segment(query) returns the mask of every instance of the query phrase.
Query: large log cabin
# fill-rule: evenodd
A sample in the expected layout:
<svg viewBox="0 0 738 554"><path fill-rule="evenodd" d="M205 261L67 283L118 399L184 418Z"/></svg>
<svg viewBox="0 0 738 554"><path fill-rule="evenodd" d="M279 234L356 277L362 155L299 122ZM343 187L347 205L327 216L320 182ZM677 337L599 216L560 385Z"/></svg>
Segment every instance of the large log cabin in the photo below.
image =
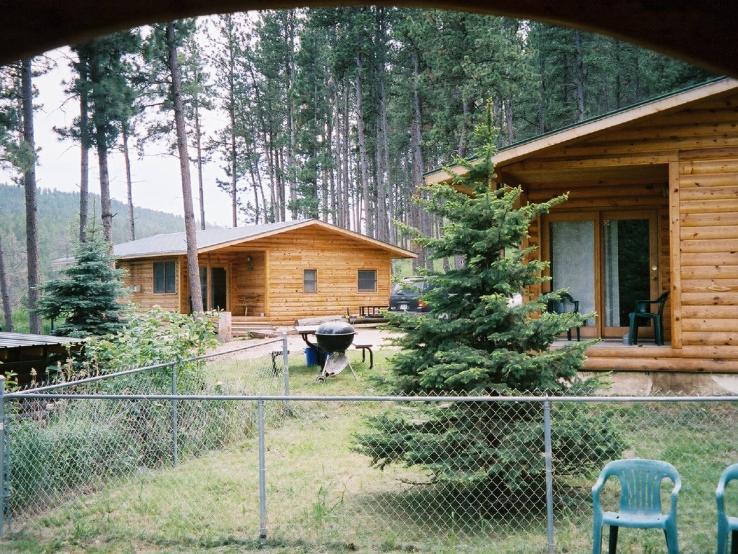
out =
<svg viewBox="0 0 738 554"><path fill-rule="evenodd" d="M543 201L568 191L569 200L530 226L529 244L539 246L538 255L549 262L551 281L544 287L565 288L581 303L581 311L597 313L583 330L583 335L604 339L587 351L586 370L637 370L707 372L738 372L738 81L724 78L681 91L501 149L494 156L496 186L522 186L524 201ZM633 346L624 345L629 315L638 300L655 297L669 290L664 316L666 343L662 347L645 341ZM449 182L451 174L464 173L462 165L433 171L425 176L427 184ZM652 330L643 326L642 337Z"/></svg>
<svg viewBox="0 0 738 554"><path fill-rule="evenodd" d="M233 228L198 231L198 255L203 300L206 309L220 309L233 313L234 331L240 326L263 323L292 323L301 317L357 313L361 306L389 304L392 259L416 257L412 252L317 220L304 220ZM183 313L191 312L186 271L186 239L183 232L154 236L116 245L113 250L117 266L125 270L124 284L131 290L131 301L144 308L156 306Z"/></svg>

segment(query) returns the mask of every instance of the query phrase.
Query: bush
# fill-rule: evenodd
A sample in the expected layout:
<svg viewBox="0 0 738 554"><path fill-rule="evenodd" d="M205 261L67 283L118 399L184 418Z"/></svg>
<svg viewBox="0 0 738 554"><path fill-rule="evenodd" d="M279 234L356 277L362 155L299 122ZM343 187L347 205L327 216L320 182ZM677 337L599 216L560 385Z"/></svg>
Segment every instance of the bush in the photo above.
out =
<svg viewBox="0 0 738 554"><path fill-rule="evenodd" d="M43 422L27 419L11 424L9 436L10 461L11 504L14 510L26 506L42 509L60 499L65 491L128 472L135 468L140 457L138 442L129 440L123 428L114 420L101 416L89 402L80 410L65 410Z"/></svg>

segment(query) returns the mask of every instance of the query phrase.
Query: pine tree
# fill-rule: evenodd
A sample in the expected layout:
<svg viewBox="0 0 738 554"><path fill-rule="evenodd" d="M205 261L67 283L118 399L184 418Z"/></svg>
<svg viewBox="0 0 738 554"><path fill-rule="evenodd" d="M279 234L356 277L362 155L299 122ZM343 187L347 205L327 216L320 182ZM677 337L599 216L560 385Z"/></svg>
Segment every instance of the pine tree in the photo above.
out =
<svg viewBox="0 0 738 554"><path fill-rule="evenodd" d="M554 339L571 326L581 326L590 314L547 314L546 303L557 298L561 290L519 303L512 300L541 281L545 262L530 259L534 249L523 247L531 222L565 200L563 196L544 203L520 205L521 190L515 187L489 191L488 184L492 169L487 152L487 162L475 167L455 185L476 192L470 196L444 185L432 187L425 208L445 221L440 238L414 237L427 248L435 259L461 256L465 262L459 267L430 275L431 289L425 296L430 312L422 317L405 314L392 315L389 322L404 334L397 341L402 350L393 358L390 385L394 393L411 394L454 393L496 395L514 391L561 394L575 381L590 342L573 343L551 350ZM514 494L523 488L530 499L543 496L543 438L541 404L511 403L454 403L386 413L369 419L369 431L359 436L357 449L370 457L379 468L391 463L422 466L432 474L432 481L461 493L482 494L492 501L514 500ZM554 457L572 462L557 466L557 477L566 476L600 460L603 452L614 457L624 448L617 434L602 417L575 408L556 417ZM508 478L511 474L518 476L513 484Z"/></svg>
<svg viewBox="0 0 738 554"><path fill-rule="evenodd" d="M48 281L44 286L39 306L40 315L59 323L55 330L57 335L82 337L114 333L122 327L123 308L119 301L124 292L121 282L122 270L114 269L107 242L93 232L89 232L86 242L80 243L76 249L74 265L62 270L63 278Z"/></svg>

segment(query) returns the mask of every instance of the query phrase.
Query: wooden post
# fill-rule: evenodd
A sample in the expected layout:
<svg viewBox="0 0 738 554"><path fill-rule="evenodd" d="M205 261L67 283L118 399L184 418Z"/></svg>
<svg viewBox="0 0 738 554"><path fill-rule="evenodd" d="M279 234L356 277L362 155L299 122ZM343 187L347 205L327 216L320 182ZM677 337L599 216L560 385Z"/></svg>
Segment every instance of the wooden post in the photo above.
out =
<svg viewBox="0 0 738 554"><path fill-rule="evenodd" d="M670 255L670 283L671 291L669 300L671 304L671 347L677 349L682 349L681 298L681 246L680 229L681 225L680 208L679 161L671 161L669 165L669 209Z"/></svg>

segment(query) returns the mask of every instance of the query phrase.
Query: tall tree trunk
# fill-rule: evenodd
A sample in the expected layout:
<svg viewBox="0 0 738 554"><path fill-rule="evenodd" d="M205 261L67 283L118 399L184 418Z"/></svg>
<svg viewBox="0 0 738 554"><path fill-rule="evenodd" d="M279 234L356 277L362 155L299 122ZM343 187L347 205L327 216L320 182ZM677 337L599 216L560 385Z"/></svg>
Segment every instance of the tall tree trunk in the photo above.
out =
<svg viewBox="0 0 738 554"><path fill-rule="evenodd" d="M79 221L79 239L81 243L86 242L86 232L88 216L89 190L89 152L90 140L88 134L88 115L87 70L83 63L80 63L79 76L79 80L82 85L80 89L80 198Z"/></svg>
<svg viewBox="0 0 738 554"><path fill-rule="evenodd" d="M540 46L537 49L537 57L539 77L539 88L537 112L537 120L538 132L541 134L545 133L547 129L546 122L546 106L547 100L546 87L545 64L544 58Z"/></svg>
<svg viewBox="0 0 738 554"><path fill-rule="evenodd" d="M110 188L108 162L107 135L102 125L96 125L96 147L98 158L101 205L101 216L104 240L108 243L111 248L113 243L112 230L112 206L110 194Z"/></svg>
<svg viewBox="0 0 738 554"><path fill-rule="evenodd" d="M586 112L585 93L584 57L582 45L582 37L580 31L574 30L574 37L575 49L574 72L575 88L577 111L577 120L580 121L584 120Z"/></svg>
<svg viewBox="0 0 738 554"><path fill-rule="evenodd" d="M129 240L135 240L135 222L132 189L131 167L129 154L128 141L128 125L123 121L122 126L123 152L125 164L126 177L128 210L129 230Z"/></svg>
<svg viewBox="0 0 738 554"><path fill-rule="evenodd" d="M3 329L8 332L13 331L12 312L12 308L8 281L4 263L4 254L2 242L2 237L0 234L0 296L2 299L2 303L4 318L4 324Z"/></svg>
<svg viewBox="0 0 738 554"><path fill-rule="evenodd" d="M505 125L507 136L508 144L512 144L515 140L513 117L512 103L512 99L508 97L503 104L505 120Z"/></svg>
<svg viewBox="0 0 738 554"><path fill-rule="evenodd" d="M104 123L98 120L94 121L95 127L95 143L98 160L101 204L101 216L103 231L103 237L111 249L113 244L112 229L112 207L110 193L110 188L108 164L108 135ZM101 81L98 75L101 68L99 67L100 61L96 59L93 62L90 69L92 81L96 83Z"/></svg>
<svg viewBox="0 0 738 554"><path fill-rule="evenodd" d="M422 150L422 120L421 103L419 89L419 59L417 51L413 49L411 53L413 68L413 107L410 137L411 141L412 169L412 188L414 196L422 194L424 164ZM412 207L412 224L423 233L427 232L426 212L414 201ZM413 268L425 267L426 250L419 246L415 248L419 258L413 260Z"/></svg>
<svg viewBox="0 0 738 554"><path fill-rule="evenodd" d="M37 232L37 190L35 170L36 165L35 154L35 144L33 115L32 59L24 59L21 64L21 77L23 117L23 137L28 151L33 153L33 159L23 178L25 193L27 263L28 302L30 333L41 334L41 319L37 312L39 277L39 250Z"/></svg>
<svg viewBox="0 0 738 554"><path fill-rule="evenodd" d="M294 156L296 141L294 120L293 97L293 60L295 45L294 10L288 10L287 15L287 57L285 61L285 69L287 81L287 126L288 134L287 157L284 166L289 187L289 202L292 204L290 210L292 219L296 219L297 215L296 209L294 201L296 197L296 190L294 160Z"/></svg>
<svg viewBox="0 0 738 554"><path fill-rule="evenodd" d="M365 221L365 231L367 235L374 236L374 228L371 213L369 190L368 164L363 105L363 92L362 83L363 63L360 55L356 57L356 65L357 69L355 79L356 110L357 116L357 128L359 148L359 165L361 182L362 202L361 214ZM360 219L357 223L357 227L361 233Z"/></svg>
<svg viewBox="0 0 738 554"><path fill-rule="evenodd" d="M177 58L177 52L174 23L170 22L166 27L166 37L168 53L168 62L171 75L171 91L173 99L174 114L179 158L183 198L186 240L187 244L187 267L190 298L193 312L198 313L203 311L203 305L200 282L195 215L193 205L185 122L181 92L181 76Z"/></svg>
<svg viewBox="0 0 738 554"><path fill-rule="evenodd" d="M228 84L228 103L230 123L230 151L231 173L231 193L232 215L232 227L238 227L238 190L237 186L238 180L238 156L236 140L235 89L235 55L232 35L230 36L228 45L229 51ZM230 22L230 16L226 16Z"/></svg>
<svg viewBox="0 0 738 554"><path fill-rule="evenodd" d="M347 78L344 84L344 93L343 122L344 126L342 147L343 149L342 162L343 199L342 203L344 207L344 227L351 229L350 202L350 188L351 184L349 172L350 158L350 119L349 121L350 85Z"/></svg>
<svg viewBox="0 0 738 554"><path fill-rule="evenodd" d="M467 97L466 93L462 92L462 118L458 149L460 157L465 157L467 152L467 132L469 113L469 100Z"/></svg>
<svg viewBox="0 0 738 554"><path fill-rule="evenodd" d="M392 215L388 213L388 195L391 181L389 163L387 128L387 104L385 92L385 51L386 47L385 24L385 13L383 7L377 7L375 21L375 42L377 50L376 70L378 119L376 152L377 153L377 239L384 241L389 241L389 219Z"/></svg>
<svg viewBox="0 0 738 554"><path fill-rule="evenodd" d="M199 195L200 225L202 231L206 229L204 194L203 169L202 142L202 131L199 113L199 102L196 97L194 108L195 128L196 138L195 136L196 147Z"/></svg>

